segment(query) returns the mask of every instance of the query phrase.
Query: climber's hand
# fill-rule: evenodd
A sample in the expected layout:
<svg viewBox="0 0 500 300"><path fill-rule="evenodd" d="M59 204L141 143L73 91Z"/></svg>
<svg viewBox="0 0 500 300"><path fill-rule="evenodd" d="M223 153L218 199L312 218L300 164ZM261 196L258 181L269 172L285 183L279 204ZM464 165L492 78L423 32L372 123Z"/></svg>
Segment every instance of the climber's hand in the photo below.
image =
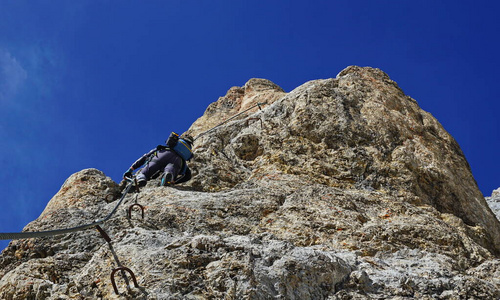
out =
<svg viewBox="0 0 500 300"><path fill-rule="evenodd" d="M125 179L130 178L133 176L132 173L132 169L128 169L123 175L124 180Z"/></svg>

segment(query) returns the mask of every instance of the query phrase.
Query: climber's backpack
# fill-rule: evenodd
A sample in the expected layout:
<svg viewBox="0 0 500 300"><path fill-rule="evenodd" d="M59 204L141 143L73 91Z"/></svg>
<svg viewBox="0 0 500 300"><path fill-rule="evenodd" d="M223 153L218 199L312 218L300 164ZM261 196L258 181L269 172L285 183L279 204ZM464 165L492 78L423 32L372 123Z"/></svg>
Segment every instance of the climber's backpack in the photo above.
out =
<svg viewBox="0 0 500 300"><path fill-rule="evenodd" d="M185 140L179 137L176 133L172 132L168 139L167 139L166 143L169 148L173 150L182 158L186 161L190 160L193 156L190 143L189 143Z"/></svg>
<svg viewBox="0 0 500 300"><path fill-rule="evenodd" d="M184 140L185 139L180 138L177 143L172 149L180 156L185 160L187 161L191 159L193 156L193 155L190 144Z"/></svg>

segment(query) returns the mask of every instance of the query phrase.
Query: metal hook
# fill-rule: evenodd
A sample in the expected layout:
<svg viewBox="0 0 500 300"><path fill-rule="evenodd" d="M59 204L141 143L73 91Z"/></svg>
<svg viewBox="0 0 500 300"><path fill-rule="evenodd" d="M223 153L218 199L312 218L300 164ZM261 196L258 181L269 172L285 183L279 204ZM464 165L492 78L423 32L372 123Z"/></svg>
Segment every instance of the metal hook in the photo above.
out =
<svg viewBox="0 0 500 300"><path fill-rule="evenodd" d="M118 289L115 280L115 273L118 271L127 271L130 275L136 288L139 288L136 278L134 274L129 268L121 266L113 270L111 274L111 279L112 285L116 294L119 295Z"/></svg>
<svg viewBox="0 0 500 300"><path fill-rule="evenodd" d="M134 204L133 204L129 207L128 211L128 215L129 219L131 218L131 214L132 210L135 206L138 206L141 210L141 215L143 220L144 218L144 207L141 205L137 203Z"/></svg>
<svg viewBox="0 0 500 300"><path fill-rule="evenodd" d="M248 126L250 121L255 121L260 120L261 130L263 126L262 119L259 117L254 117L252 118L248 118L246 121L246 126Z"/></svg>
<svg viewBox="0 0 500 300"><path fill-rule="evenodd" d="M108 203L112 202L116 199L115 195L110 193L111 194L107 194L105 197L105 201Z"/></svg>

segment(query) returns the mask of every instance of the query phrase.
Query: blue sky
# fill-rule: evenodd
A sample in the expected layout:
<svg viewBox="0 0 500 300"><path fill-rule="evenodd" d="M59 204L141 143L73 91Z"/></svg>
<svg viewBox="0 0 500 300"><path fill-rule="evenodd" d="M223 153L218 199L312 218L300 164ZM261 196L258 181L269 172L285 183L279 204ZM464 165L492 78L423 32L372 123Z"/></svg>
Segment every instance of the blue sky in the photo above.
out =
<svg viewBox="0 0 500 300"><path fill-rule="evenodd" d="M136 1L46 1L0 0L0 160L2 166L0 189L3 207L0 211L0 232L19 231L29 222L37 217L68 176L85 168L97 168L116 181L136 158L165 139L171 131L183 132L204 112L205 108L233 86L241 86L252 77L269 79L288 91L310 80L333 77L350 64L381 68L427 111L433 114L456 139L465 153L481 191L487 196L500 185L498 173L500 162L499 101L496 89L499 81L498 35L500 31L499 6L496 1L381 1L369 0L334 1L194 1L190 0Z"/></svg>

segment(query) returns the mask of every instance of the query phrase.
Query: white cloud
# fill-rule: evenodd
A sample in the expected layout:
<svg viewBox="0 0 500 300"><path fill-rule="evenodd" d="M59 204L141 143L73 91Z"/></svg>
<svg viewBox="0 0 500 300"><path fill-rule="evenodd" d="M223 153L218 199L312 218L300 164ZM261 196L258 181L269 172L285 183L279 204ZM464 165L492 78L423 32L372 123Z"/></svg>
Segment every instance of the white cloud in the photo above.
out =
<svg viewBox="0 0 500 300"><path fill-rule="evenodd" d="M2 49L0 49L0 103L4 103L14 96L19 89L26 80L28 75L26 71L17 60L16 58L12 56L9 52Z"/></svg>

